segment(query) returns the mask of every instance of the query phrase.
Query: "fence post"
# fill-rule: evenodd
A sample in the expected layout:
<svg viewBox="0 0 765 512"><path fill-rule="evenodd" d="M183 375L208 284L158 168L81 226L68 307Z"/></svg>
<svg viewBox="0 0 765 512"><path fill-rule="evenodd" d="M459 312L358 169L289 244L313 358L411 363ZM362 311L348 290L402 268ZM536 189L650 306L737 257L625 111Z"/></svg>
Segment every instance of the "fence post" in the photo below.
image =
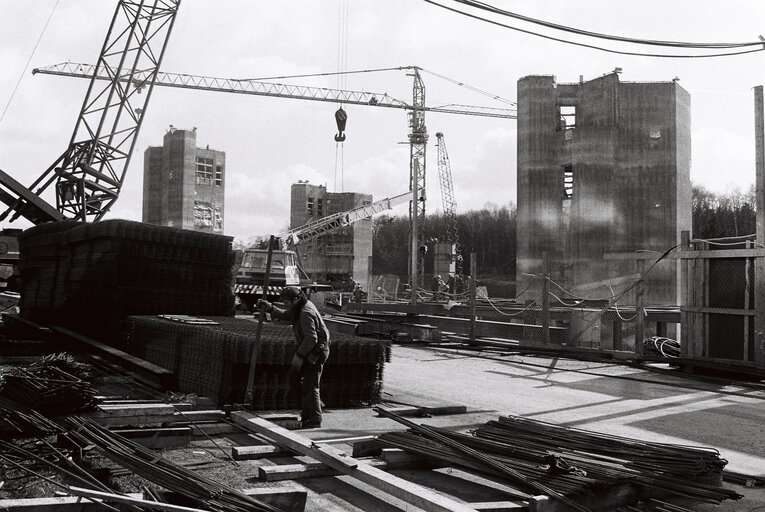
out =
<svg viewBox="0 0 765 512"><path fill-rule="evenodd" d="M470 255L470 275L469 290L470 312L470 322L469 335L471 343L475 342L476 334L476 284L477 262L476 252L472 252Z"/></svg>
<svg viewBox="0 0 765 512"><path fill-rule="evenodd" d="M543 344L550 344L550 308L549 291L550 284L549 253L545 251L543 254L543 269L544 277L542 285L542 317L541 321L543 334Z"/></svg>
<svg viewBox="0 0 765 512"><path fill-rule="evenodd" d="M643 356L643 342L645 338L645 322L643 298L643 277L645 266L645 259L636 259L636 268L637 272L640 276L636 285L635 326L635 342L634 351L637 356Z"/></svg>

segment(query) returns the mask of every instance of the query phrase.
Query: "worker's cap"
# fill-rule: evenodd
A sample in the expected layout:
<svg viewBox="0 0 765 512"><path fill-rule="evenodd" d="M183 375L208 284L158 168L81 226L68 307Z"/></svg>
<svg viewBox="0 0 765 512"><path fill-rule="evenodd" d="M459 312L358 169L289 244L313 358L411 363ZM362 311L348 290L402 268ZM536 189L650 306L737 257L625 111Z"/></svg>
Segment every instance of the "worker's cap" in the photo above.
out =
<svg viewBox="0 0 765 512"><path fill-rule="evenodd" d="M283 300L291 300L301 295L301 289L296 286L287 286L281 292L279 297Z"/></svg>

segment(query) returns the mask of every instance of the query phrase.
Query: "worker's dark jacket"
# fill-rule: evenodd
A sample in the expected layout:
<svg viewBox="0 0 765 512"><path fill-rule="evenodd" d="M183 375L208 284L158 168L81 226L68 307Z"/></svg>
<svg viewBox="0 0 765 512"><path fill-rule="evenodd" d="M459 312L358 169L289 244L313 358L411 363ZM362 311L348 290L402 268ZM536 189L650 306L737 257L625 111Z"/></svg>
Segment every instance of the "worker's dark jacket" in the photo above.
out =
<svg viewBox="0 0 765 512"><path fill-rule="evenodd" d="M293 327L298 344L297 354L311 364L324 363L329 355L330 336L327 328L316 306L310 300L306 302L299 314L297 321L293 321L292 311L279 308L274 306L271 313L278 318L292 321Z"/></svg>

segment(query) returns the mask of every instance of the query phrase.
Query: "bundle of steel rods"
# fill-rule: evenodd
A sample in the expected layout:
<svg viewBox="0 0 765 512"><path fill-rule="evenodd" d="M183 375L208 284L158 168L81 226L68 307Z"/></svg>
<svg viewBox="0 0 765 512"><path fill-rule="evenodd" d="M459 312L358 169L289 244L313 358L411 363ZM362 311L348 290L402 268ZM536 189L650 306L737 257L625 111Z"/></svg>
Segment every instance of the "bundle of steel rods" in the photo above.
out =
<svg viewBox="0 0 765 512"><path fill-rule="evenodd" d="M62 414L89 408L95 404L95 390L89 383L74 376L56 366L47 365L27 368L14 368L2 375L2 384L0 388L0 394L12 400L29 406L49 415Z"/></svg>
<svg viewBox="0 0 765 512"><path fill-rule="evenodd" d="M715 449L644 441L561 426L535 420L514 416L507 416L488 423L475 431L477 437L505 442L511 441L514 446L530 445L537 449L556 450L568 450L590 455L594 458L607 458L618 461L626 467L638 469L645 469L674 476L691 477L721 470L727 463Z"/></svg>
<svg viewBox="0 0 765 512"><path fill-rule="evenodd" d="M224 512L244 512L254 511L279 512L277 508L225 485L205 477L165 459L155 452L113 433L89 420L77 417L71 417L67 420L72 428L67 434L68 438L81 447L92 445L97 447L110 460L152 483L181 495L201 508L205 507L210 510Z"/></svg>
<svg viewBox="0 0 765 512"><path fill-rule="evenodd" d="M489 422L470 434L454 432L424 425L416 425L380 408L376 408L380 413L409 427L412 432L394 432L381 435L377 439L384 445L443 460L453 465L500 478L511 477L510 483L525 492L538 491L541 484L551 492L542 492L557 498L575 496L601 488L628 482L672 496L687 498L698 502L719 503L727 499L738 499L742 496L730 489L697 481L698 477L723 467L725 462L714 449L654 443L567 428L527 419L512 417Z"/></svg>

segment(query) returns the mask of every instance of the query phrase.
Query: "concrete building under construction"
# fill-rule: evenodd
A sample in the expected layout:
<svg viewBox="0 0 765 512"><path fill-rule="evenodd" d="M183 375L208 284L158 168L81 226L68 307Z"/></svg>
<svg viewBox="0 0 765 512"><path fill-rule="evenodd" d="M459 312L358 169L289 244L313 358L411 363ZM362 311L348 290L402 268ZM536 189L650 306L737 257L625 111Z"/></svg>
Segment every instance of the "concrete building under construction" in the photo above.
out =
<svg viewBox="0 0 765 512"><path fill-rule="evenodd" d="M353 278L357 282L366 285L369 276L370 259L372 255L372 218L357 221L346 227L339 228L317 238L303 242L297 248L305 271L318 281ZM300 181L291 186L291 203L290 228L295 228L329 215L372 204L372 195L352 192L328 192L325 186L311 184L306 181Z"/></svg>
<svg viewBox="0 0 765 512"><path fill-rule="evenodd" d="M164 226L176 227L212 233L223 233L224 227L225 152L196 146L196 128L189 130L177 129L171 125L165 134L162 146L147 148L144 154L144 172L142 220L147 223Z"/></svg>
<svg viewBox="0 0 765 512"><path fill-rule="evenodd" d="M517 289L521 299L525 289L535 289L532 274L546 274L566 288L573 289L635 273L636 260L620 259L616 253L632 253L636 251L656 251L656 257L679 243L681 230L691 230L691 196L690 95L676 81L643 83L621 82L616 71L599 78L572 84L557 84L554 76L528 76L518 80L518 147L517 180L518 194ZM677 264L666 260L650 272L645 301L655 304L677 304Z"/></svg>

